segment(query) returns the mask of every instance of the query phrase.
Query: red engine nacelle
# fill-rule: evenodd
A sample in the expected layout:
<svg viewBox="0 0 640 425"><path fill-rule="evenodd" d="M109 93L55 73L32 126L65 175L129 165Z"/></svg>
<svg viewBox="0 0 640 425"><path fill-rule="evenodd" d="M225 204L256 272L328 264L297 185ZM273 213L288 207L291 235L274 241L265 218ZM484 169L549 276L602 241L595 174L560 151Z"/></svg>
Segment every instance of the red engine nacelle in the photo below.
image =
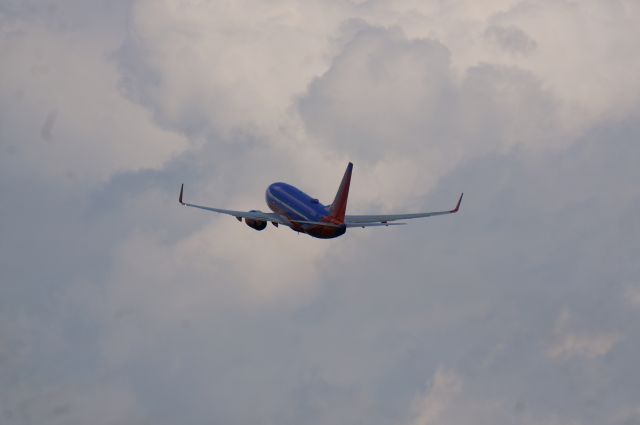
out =
<svg viewBox="0 0 640 425"><path fill-rule="evenodd" d="M245 224L250 227L258 231L261 231L265 229L267 225L267 221L245 218ZM251 210L251 212L261 212L259 211L255 210Z"/></svg>

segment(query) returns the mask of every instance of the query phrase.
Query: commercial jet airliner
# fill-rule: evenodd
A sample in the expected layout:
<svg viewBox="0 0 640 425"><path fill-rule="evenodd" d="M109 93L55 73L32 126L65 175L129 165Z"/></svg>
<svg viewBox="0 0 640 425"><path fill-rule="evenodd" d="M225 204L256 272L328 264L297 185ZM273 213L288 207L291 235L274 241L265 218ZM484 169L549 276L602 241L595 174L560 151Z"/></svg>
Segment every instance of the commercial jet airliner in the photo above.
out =
<svg viewBox="0 0 640 425"><path fill-rule="evenodd" d="M290 227L294 231L304 233L317 238L328 239L337 237L345 234L347 228L398 225L407 224L394 221L449 214L458 212L462 199L461 195L454 209L446 211L427 212L406 214L370 215L346 215L346 210L353 164L349 162L332 205L322 205L317 199L313 198L291 185L280 182L271 184L266 191L266 203L273 213L265 213L257 210L245 211L236 211L209 207L183 202L184 183L180 188L179 202L182 205L234 216L240 223L243 218L248 226L259 231L264 230L270 221L275 227L282 225Z"/></svg>

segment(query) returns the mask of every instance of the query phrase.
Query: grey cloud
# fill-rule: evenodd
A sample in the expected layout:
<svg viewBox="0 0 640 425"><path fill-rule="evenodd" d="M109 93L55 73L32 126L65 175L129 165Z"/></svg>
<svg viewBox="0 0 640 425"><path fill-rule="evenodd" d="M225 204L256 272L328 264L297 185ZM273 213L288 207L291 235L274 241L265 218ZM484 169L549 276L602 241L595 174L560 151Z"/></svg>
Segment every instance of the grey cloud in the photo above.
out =
<svg viewBox="0 0 640 425"><path fill-rule="evenodd" d="M469 68L460 86L458 94L459 98L458 111L453 111L453 115L457 117L458 122L452 122L449 134L455 134L462 139L466 149L473 149L476 145L482 149L489 147L500 149L508 149L518 146L533 149L561 147L566 143L562 140L563 132L558 124L558 100L550 93L544 90L540 81L530 72L516 68L484 64Z"/></svg>
<svg viewBox="0 0 640 425"><path fill-rule="evenodd" d="M412 424L434 413L426 407L437 405L437 423L536 423L627 424L637 420L639 311L629 304L629 293L637 286L640 195L637 188L640 127L636 104L621 121L599 117L581 133L564 140L558 99L541 76L523 68L495 64L490 57L458 74L450 62L454 49L437 40L413 40L398 30L353 23L342 31L337 54L296 104L296 94L283 95L304 121L281 133L216 115L219 109L186 94L178 115L155 114L156 125L190 138L187 148L148 167L101 158L110 172L104 182L80 171L77 180L36 172L53 158L17 154L35 146L47 108L0 109L3 150L16 145L18 153L4 156L0 173L0 349L0 423L208 423L327 424L331 423ZM397 157L421 179L436 176L437 183L418 195L412 192L401 199L425 210L452 203L458 191L466 191L461 213L393 229L357 230L327 244L273 228L258 234L230 219L185 211L176 204L178 184L185 181L191 198L218 205L250 208L262 205L263 187L276 178L293 182L305 173L295 169L294 161L315 167L306 172L310 191L321 185L318 174L330 180L325 156L355 158L353 205L362 205L374 164ZM131 52L146 52L147 45L117 57L130 94L145 90L144 76L162 75L164 82L182 78L163 62L137 58ZM136 99L153 113L170 105L171 89L160 96ZM144 141L159 134L145 127L129 148L153 151ZM608 349L584 356L604 334L618 336ZM587 342L570 345L557 358L548 354L572 334ZM79 125L66 116L50 131L65 146L63 125ZM207 117L232 129L221 136ZM260 288L272 288L270 298L252 298ZM35 132L23 132L22 121L35 123ZM424 166L435 155L438 169ZM62 159L67 167L84 158ZM301 140L279 144L278 136ZM115 124L132 125L120 116ZM198 79L210 71L198 68ZM202 106L194 118L188 112ZM380 180L398 178L385 173Z"/></svg>
<svg viewBox="0 0 640 425"><path fill-rule="evenodd" d="M41 128L41 134L42 138L46 141L51 141L53 137L53 131L57 117L57 110L53 110L48 113L44 122Z"/></svg>
<svg viewBox="0 0 640 425"><path fill-rule="evenodd" d="M22 20L41 23L52 29L65 32L70 31L83 31L88 32L109 29L118 21L122 20L131 4L131 0L4 0L0 7L0 12L5 18Z"/></svg>
<svg viewBox="0 0 640 425"><path fill-rule="evenodd" d="M333 61L331 68L321 77L313 81L306 96L300 100L299 108L308 129L333 146L349 153L353 158L378 159L386 155L393 155L394 146L399 149L420 149L420 145L429 141L427 136L435 134L450 122L450 113L455 97L449 65L449 50L435 40L407 40L400 31L371 27L367 27L357 32L353 39Z"/></svg>
<svg viewBox="0 0 640 425"><path fill-rule="evenodd" d="M246 311L211 313L209 320L166 329L128 361L137 370L135 382L141 392L149 386L169 388L164 374L155 375L162 365L181 359L169 375L172 384L191 388L176 403L198 416L241 422L262 419L274 423L326 423L339 419L354 423L366 418L372 423L385 423L407 417L410 403L441 364L455 371L463 383L461 400L443 416L443 423L467 422L476 414L480 423L511 422L527 418L588 423L611 423L618 410L634 404L633 346L638 330L633 321L634 312L620 310L622 285L637 271L634 259L623 252L639 231L629 222L625 209L611 209L609 205L624 205L628 194L620 189L592 197L592 188L579 184L585 174L609 188L638 177L632 164L638 125L632 125L595 131L578 147L536 159L517 153L495 155L456 169L427 202L433 205L445 199L450 187L465 186L469 196L460 216L423 224L423 232L401 231L369 235L366 251L358 234L346 241L351 255L343 259L338 252L322 260L323 275L320 290L312 300L298 307L253 313ZM545 357L558 318L568 307L580 329L587 331L614 330L624 337L605 357L557 363ZM207 389L215 391L207 404L196 400ZM505 408L495 411L480 408L498 402ZM281 392L264 394L264 387L279 388ZM155 352L153 364L148 364L147 352ZM227 332L229 322L241 338ZM621 161L616 152L626 152L628 159ZM630 223L629 229L620 229L616 223ZM253 405L252 412L243 409L244 402ZM409 247L390 251L388 245ZM616 174L608 171L616 163Z"/></svg>
<svg viewBox="0 0 640 425"><path fill-rule="evenodd" d="M496 25L491 25L486 30L484 36L499 47L512 54L529 54L536 50L537 43L523 31L516 27L504 27Z"/></svg>
<svg viewBox="0 0 640 425"><path fill-rule="evenodd" d="M403 235L374 235L366 251L351 259L353 266L331 289L352 287L352 297L341 303L343 314L326 314L342 325L340 334L356 335L361 322L349 318L367 316L373 337L382 341L402 341L405 345L401 358L389 364L412 364L412 371L422 370L423 380L433 373L434 365L443 364L461 374L467 397L489 404L496 399L508 406L524 405L528 414L575 419L582 423L605 423L624 405L633 405L631 380L620 376L633 368L622 359L639 329L630 321L634 313L620 312L622 284L636 273L637 266L624 247L636 237L638 229L623 210L607 209L607 205L622 205L630 194L621 189L604 193L577 183L586 174L610 188L637 178L630 163L618 161L616 150L634 156L633 136L625 138L623 130L619 137L603 139L598 135L581 147L556 156L544 156L535 161L518 154L493 157L460 168L443 181L442 188L464 183L468 193L463 214L455 220L427 224L427 234L408 231ZM550 362L544 357L557 319L565 307L573 312L580 327L591 331L612 330L626 335L604 358L564 363ZM381 402L390 407L401 390L388 384ZM338 345L345 348L345 358L358 348L345 336ZM413 247L410 251L388 251L389 244ZM451 423L470 422L471 416L453 416ZM378 346L370 345L362 351L380 353ZM611 175L608 170L613 162L620 174ZM409 269L411 278L399 282L396 276L404 276ZM422 382L414 380L413 392L418 392ZM465 405L456 405L455 411L465 412ZM408 386L410 379L404 379L400 388ZM375 311L375 319L362 311ZM358 264L369 264L365 272ZM344 330L345 323L353 329Z"/></svg>
<svg viewBox="0 0 640 425"><path fill-rule="evenodd" d="M475 155L477 150L506 149L519 145L535 149L563 144L561 131L557 124L558 116L557 99L543 88L536 76L524 69L486 64L470 67L461 79L451 67L449 49L435 40L409 40L399 31L368 27L361 30L336 58L328 72L313 81L306 96L299 101L299 108L307 129L335 149L348 153L351 157L375 162L395 157L405 157L409 151L412 158L435 157L447 162Z"/></svg>

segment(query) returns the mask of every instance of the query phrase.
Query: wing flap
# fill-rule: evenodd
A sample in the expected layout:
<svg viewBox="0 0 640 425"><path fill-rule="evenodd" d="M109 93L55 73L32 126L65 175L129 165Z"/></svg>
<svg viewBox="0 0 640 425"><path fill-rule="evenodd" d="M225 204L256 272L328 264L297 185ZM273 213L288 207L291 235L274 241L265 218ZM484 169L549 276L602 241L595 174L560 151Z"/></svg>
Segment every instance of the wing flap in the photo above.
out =
<svg viewBox="0 0 640 425"><path fill-rule="evenodd" d="M408 223L400 222L390 222L392 223L384 222L374 222L372 223L348 223L345 225L349 228L356 227L363 227L361 228L370 227L380 227L384 226L385 227L390 226L401 225L405 225Z"/></svg>

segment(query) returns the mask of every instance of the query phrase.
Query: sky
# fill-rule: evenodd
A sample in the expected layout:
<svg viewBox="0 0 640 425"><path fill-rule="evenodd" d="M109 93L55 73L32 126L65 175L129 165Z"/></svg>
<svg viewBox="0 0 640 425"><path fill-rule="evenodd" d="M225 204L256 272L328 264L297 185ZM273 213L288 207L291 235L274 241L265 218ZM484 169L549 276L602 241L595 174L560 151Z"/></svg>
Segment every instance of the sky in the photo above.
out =
<svg viewBox="0 0 640 425"><path fill-rule="evenodd" d="M632 425L640 423L640 220L640 54L640 4L635 0L450 0L306 0L0 0L0 424L179 424ZM335 240L317 240L279 227L257 232L231 218L178 206L179 184L185 183L185 198L196 203L231 209L265 209L264 190L273 181L286 181L329 204L349 160L355 164L348 210L352 214L441 210L453 207L460 192L466 193L460 213L388 228L353 229Z"/></svg>

